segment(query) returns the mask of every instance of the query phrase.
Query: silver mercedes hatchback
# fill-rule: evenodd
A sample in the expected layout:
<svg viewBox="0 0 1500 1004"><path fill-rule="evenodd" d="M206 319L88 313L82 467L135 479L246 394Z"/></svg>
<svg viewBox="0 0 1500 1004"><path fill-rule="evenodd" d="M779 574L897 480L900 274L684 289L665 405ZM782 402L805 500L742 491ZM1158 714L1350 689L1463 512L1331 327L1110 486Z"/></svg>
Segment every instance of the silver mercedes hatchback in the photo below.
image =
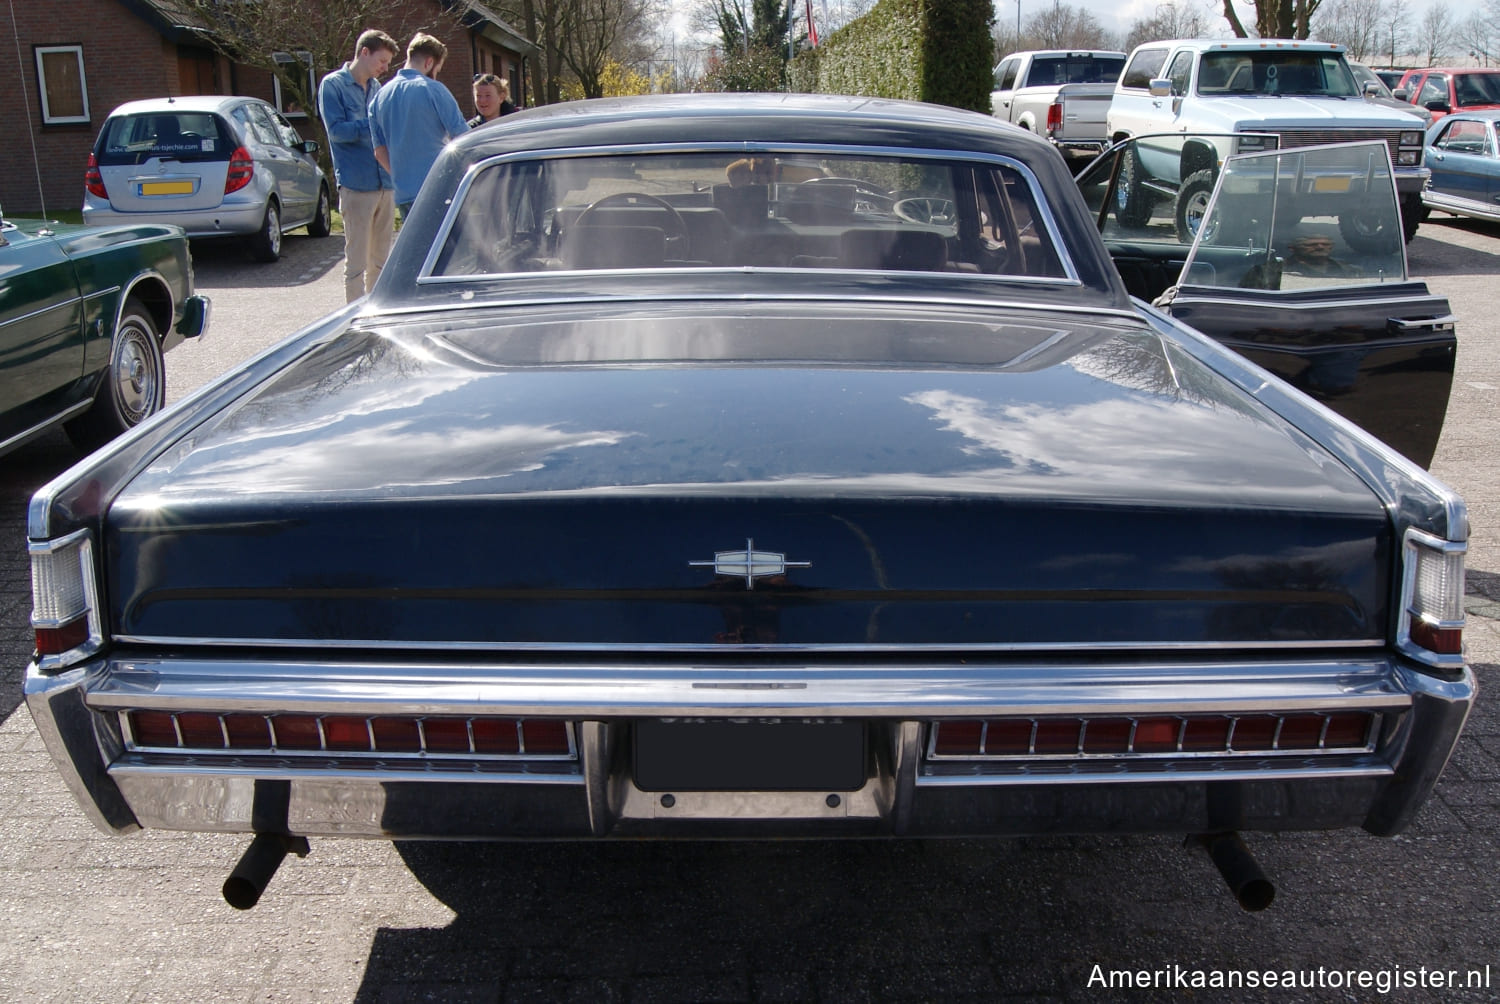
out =
<svg viewBox="0 0 1500 1004"><path fill-rule="evenodd" d="M316 160L317 141L303 140L296 130L270 103L250 97L209 95L150 99L125 103L109 114L87 164L83 216L86 224L160 222L181 225L191 238L234 236L243 238L253 258L270 263L280 257L282 234L304 225L313 237L328 236L331 224L330 187Z"/></svg>

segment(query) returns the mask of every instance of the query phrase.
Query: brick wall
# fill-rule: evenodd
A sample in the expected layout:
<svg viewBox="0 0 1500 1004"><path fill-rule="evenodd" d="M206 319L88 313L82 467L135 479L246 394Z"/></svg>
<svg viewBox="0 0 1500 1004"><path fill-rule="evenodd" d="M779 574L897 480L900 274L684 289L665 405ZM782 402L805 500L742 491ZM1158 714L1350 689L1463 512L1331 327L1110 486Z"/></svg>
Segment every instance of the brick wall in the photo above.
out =
<svg viewBox="0 0 1500 1004"><path fill-rule="evenodd" d="M8 138L0 147L0 205L11 215L40 212L44 203L48 211L81 209L83 197L83 176L89 151L109 112L124 101L179 93L176 48L116 0L48 0L44 3L28 2L0 8L0 44L13 55L19 42L22 64L18 69L11 58L11 77L2 88L8 97L0 103L0 135ZM39 45L82 45L85 82L90 120L87 124L44 125L33 48Z"/></svg>

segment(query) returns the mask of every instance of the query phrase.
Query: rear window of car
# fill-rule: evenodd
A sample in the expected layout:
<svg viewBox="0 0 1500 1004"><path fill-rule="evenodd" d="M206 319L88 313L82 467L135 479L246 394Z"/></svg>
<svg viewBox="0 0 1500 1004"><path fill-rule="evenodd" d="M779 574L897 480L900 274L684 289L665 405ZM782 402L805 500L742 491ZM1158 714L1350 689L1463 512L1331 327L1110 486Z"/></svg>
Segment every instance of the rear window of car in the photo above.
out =
<svg viewBox="0 0 1500 1004"><path fill-rule="evenodd" d="M1027 175L1016 166L992 162L835 153L743 154L743 151L565 157L497 163L481 170L451 214L454 224L435 260L434 276L462 276L603 269L770 268L966 273L992 276L1067 277L1057 240Z"/></svg>
<svg viewBox="0 0 1500 1004"><path fill-rule="evenodd" d="M111 117L103 128L95 150L96 157L101 166L138 164L154 158L168 158L183 162L227 161L237 144L225 124L213 112L174 111L158 113L142 113Z"/></svg>
<svg viewBox="0 0 1500 1004"><path fill-rule="evenodd" d="M1093 83L1113 83L1119 78L1124 66L1124 56L1070 55L1034 57L1027 79L1027 86L1036 86Z"/></svg>

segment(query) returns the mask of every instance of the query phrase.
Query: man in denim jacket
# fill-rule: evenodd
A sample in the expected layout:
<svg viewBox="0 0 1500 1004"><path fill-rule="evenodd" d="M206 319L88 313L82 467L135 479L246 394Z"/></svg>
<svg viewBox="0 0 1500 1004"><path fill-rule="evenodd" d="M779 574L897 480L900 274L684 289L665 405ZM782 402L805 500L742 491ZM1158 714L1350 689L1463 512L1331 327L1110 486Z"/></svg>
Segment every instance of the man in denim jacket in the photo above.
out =
<svg viewBox="0 0 1500 1004"><path fill-rule="evenodd" d="M373 287L383 267L391 246L394 218L394 186L388 173L375 159L368 109L380 87L379 77L386 73L399 50L396 41L383 31L371 28L358 37L354 59L322 78L318 94L319 112L327 131L339 193L339 205L344 224L346 255L344 272L346 303L365 295Z"/></svg>

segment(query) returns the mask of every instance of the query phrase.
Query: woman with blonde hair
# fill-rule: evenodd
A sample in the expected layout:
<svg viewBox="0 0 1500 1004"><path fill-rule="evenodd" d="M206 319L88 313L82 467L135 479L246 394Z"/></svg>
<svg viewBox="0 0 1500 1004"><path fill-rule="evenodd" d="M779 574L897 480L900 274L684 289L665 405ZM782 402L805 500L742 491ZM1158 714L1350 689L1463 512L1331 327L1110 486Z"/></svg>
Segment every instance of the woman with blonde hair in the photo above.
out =
<svg viewBox="0 0 1500 1004"><path fill-rule="evenodd" d="M474 75L473 84L473 102L478 114L467 122L471 129L496 120L500 117L516 111L516 107L509 99L509 85L506 79L494 73L483 73Z"/></svg>

